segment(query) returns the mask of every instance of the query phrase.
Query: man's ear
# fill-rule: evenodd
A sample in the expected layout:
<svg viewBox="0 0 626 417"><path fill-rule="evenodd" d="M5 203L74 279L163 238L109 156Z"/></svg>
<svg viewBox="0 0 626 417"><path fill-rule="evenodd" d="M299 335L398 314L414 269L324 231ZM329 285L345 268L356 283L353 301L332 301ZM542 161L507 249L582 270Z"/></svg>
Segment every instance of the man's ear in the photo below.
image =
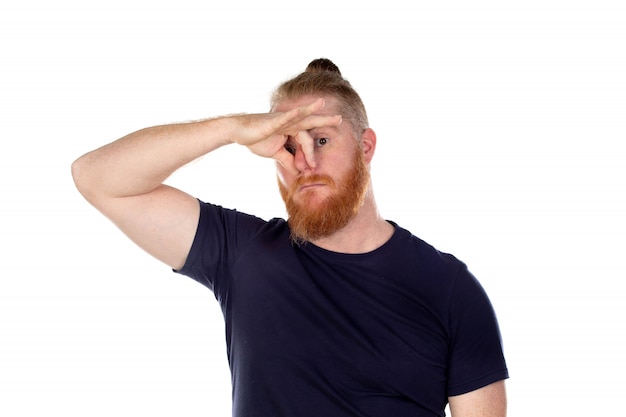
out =
<svg viewBox="0 0 626 417"><path fill-rule="evenodd" d="M371 128L367 128L361 135L361 143L362 149L364 153L364 159L366 164L370 163L374 155L376 146L376 140L377 140L375 132Z"/></svg>

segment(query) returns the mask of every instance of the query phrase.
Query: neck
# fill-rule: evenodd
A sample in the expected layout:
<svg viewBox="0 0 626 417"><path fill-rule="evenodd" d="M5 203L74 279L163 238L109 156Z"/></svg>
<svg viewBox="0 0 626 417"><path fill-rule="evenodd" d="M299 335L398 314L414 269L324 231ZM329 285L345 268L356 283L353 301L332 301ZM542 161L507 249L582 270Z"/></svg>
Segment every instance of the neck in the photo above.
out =
<svg viewBox="0 0 626 417"><path fill-rule="evenodd" d="M366 197L364 204L356 215L345 227L331 235L310 242L324 249L336 252L357 254L369 252L374 250L386 243L391 237L394 231L394 227L388 222L380 216L373 196L370 189L370 194Z"/></svg>

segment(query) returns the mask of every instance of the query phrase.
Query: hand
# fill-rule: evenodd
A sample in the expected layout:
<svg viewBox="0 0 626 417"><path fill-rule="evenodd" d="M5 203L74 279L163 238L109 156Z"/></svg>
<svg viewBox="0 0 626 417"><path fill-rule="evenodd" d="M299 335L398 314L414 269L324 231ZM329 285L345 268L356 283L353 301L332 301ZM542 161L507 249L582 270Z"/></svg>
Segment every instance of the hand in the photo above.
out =
<svg viewBox="0 0 626 417"><path fill-rule="evenodd" d="M284 146L289 138L300 144L305 158L308 164L313 167L315 166L313 140L307 131L316 127L329 126L338 126L342 120L341 115L324 115L316 114L324 107L325 103L324 99L319 99L308 105L294 108L286 112L282 112L236 116L239 122L234 142L247 147L255 154L260 156L274 159L290 172L297 175L298 171L295 167L293 154L287 151Z"/></svg>

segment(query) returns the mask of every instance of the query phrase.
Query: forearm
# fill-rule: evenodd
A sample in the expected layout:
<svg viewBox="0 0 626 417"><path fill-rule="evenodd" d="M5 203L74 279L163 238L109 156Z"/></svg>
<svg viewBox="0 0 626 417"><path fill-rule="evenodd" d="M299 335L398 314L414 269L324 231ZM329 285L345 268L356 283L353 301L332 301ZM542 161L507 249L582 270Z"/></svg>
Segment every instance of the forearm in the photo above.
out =
<svg viewBox="0 0 626 417"><path fill-rule="evenodd" d="M182 166L228 143L236 143L247 147L254 153L262 157L272 158L293 171L293 156L284 147L287 137L298 137L299 132L322 126L338 126L341 122L341 115L318 115L314 113L323 107L325 101L318 99L310 104L279 113L237 115L189 123L158 126L138 131L84 155L73 163L72 172L77 188L92 204L97 199L137 196L151 192L161 185L165 179ZM308 148L312 154L313 146L310 142Z"/></svg>
<svg viewBox="0 0 626 417"><path fill-rule="evenodd" d="M176 170L188 163L220 147L231 142L233 118L218 118L203 121L188 123L158 126L140 130L82 156L73 163L72 172L77 188L87 198L101 196L116 198L137 195L147 193L155 189Z"/></svg>

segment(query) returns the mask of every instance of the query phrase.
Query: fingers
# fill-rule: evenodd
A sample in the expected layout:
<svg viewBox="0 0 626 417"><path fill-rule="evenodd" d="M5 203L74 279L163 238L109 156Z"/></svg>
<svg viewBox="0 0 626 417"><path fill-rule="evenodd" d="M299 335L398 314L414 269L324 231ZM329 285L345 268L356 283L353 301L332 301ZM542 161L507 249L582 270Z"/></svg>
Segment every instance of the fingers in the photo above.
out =
<svg viewBox="0 0 626 417"><path fill-rule="evenodd" d="M283 147L271 157L281 164L281 166L292 174L297 175L304 167L315 168L316 164L315 159L315 146L313 137L307 131L300 131L293 139L298 145L299 150L289 152L285 147ZM301 161L303 157L305 161Z"/></svg>
<svg viewBox="0 0 626 417"><path fill-rule="evenodd" d="M315 128L326 126L338 126L342 121L341 115L317 114L322 110L325 105L325 100L321 98L305 106L294 108L283 114L283 118L280 129L286 137L291 137L298 144L304 158L304 163L311 168L316 168L315 151L315 141L308 131ZM285 169L294 173L298 173L302 161L298 162L293 154L282 149L273 156Z"/></svg>
<svg viewBox="0 0 626 417"><path fill-rule="evenodd" d="M325 100L320 98L308 105L294 108L284 113L281 128L289 131L287 133L295 136L296 132L308 130L318 127L329 126L336 126L340 124L342 120L341 115L315 114L325 107Z"/></svg>
<svg viewBox="0 0 626 417"><path fill-rule="evenodd" d="M305 131L320 127L329 126L338 126L342 121L342 115L312 115L297 124L297 131Z"/></svg>
<svg viewBox="0 0 626 417"><path fill-rule="evenodd" d="M247 146L252 152L260 156L274 158L287 170L294 173L298 172L296 166L303 162L313 169L316 165L314 154L315 143L308 131L312 129L327 126L338 126L342 120L341 115L333 115L323 110L326 101L320 98L304 106L293 108L284 112L250 115L242 124L242 134L237 135L237 143ZM290 137L301 149L304 161L300 160L296 163L293 153L288 152L284 147Z"/></svg>
<svg viewBox="0 0 626 417"><path fill-rule="evenodd" d="M325 107L325 99L320 97L313 102L307 106L303 107L308 110L310 115L315 113L315 112L320 110Z"/></svg>
<svg viewBox="0 0 626 417"><path fill-rule="evenodd" d="M298 175L299 172L295 165L295 161L294 156L285 149L281 148L274 156L273 154L273 159L277 161L283 168L293 175Z"/></svg>
<svg viewBox="0 0 626 417"><path fill-rule="evenodd" d="M304 156L306 162L309 167L315 168L316 164L315 162L314 147L314 140L308 132L306 130L302 131L299 131L297 135L294 138L295 141L301 145L302 152Z"/></svg>

